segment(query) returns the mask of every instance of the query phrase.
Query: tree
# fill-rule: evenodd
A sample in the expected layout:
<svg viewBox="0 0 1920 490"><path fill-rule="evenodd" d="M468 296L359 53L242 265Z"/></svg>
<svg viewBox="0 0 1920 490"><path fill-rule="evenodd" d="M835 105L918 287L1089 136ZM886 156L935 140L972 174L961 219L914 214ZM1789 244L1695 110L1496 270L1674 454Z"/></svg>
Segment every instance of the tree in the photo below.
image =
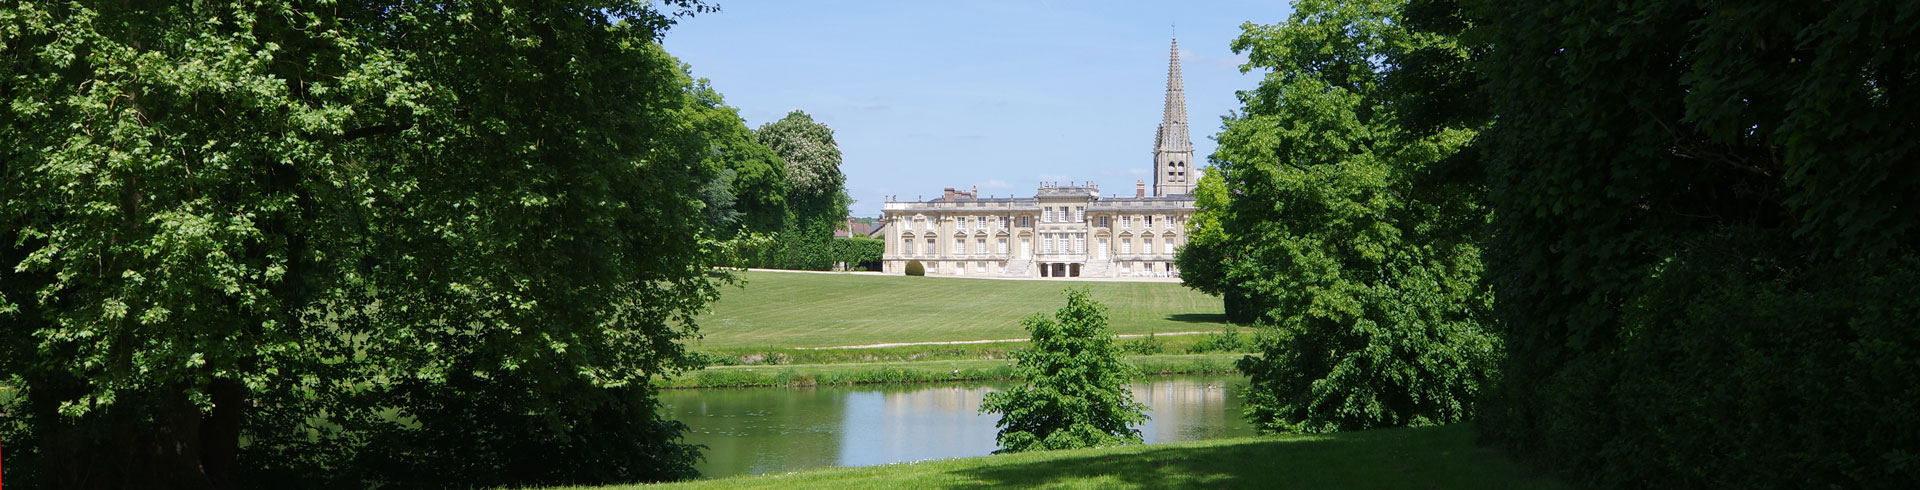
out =
<svg viewBox="0 0 1920 490"><path fill-rule="evenodd" d="M1915 171L1920 56L1912 2L1539 2L1523 7L1477 1L1432 1L1421 29L1473 40L1467 69L1494 124L1470 148L1484 172L1492 215L1487 261L1511 355L1480 427L1510 448L1554 464L1600 488L1898 488L1920 479L1912 414L1920 411L1911 373L1920 372L1920 293L1920 172Z"/></svg>
<svg viewBox="0 0 1920 490"><path fill-rule="evenodd" d="M841 154L833 138L832 130L801 111L795 110L780 120L763 125L754 132L756 140L774 151L785 164L789 215L786 229L782 231L768 266L797 269L825 270L833 265L831 242L835 228L848 216L848 206L852 203L845 191L845 176L840 172Z"/></svg>
<svg viewBox="0 0 1920 490"><path fill-rule="evenodd" d="M25 440L7 438L9 481L65 488L291 486L487 486L673 479L688 476L697 453L678 439L683 427L654 415L650 379L693 366L679 340L695 334L693 318L715 295L712 236L705 228L699 196L720 171L703 159L708 141L681 118L689 93L656 38L672 22L663 8L707 10L696 2L600 2L308 5L242 2L10 5L0 8L0 93L8 110L0 131L0 344L0 382L23 388L0 427L29 429ZM16 473L36 461L39 475Z"/></svg>
<svg viewBox="0 0 1920 490"><path fill-rule="evenodd" d="M1025 383L1007 391L986 394L980 413L1000 413L997 453L1139 444L1142 440L1139 431L1130 426L1146 421L1145 406L1133 400L1127 386L1139 370L1121 359L1106 317L1107 307L1091 299L1088 289L1067 289L1068 303L1050 319L1037 313L1021 321L1032 335L1030 348L1013 352L1016 375Z"/></svg>
<svg viewBox="0 0 1920 490"><path fill-rule="evenodd" d="M719 230L720 239L732 238L741 233L775 233L785 228L789 217L786 202L788 187L785 164L780 157L756 139L755 134L738 115L737 109L726 105L722 96L705 79L691 81L691 102L685 116L708 141L710 165L723 168L722 178L716 179L705 192L706 213L711 228Z"/></svg>
<svg viewBox="0 0 1920 490"><path fill-rule="evenodd" d="M1247 288L1233 278L1224 265L1240 261L1244 255L1244 249L1235 248L1236 242L1227 234L1225 222L1229 218L1231 198L1226 187L1227 169L1223 164L1210 167L1197 181L1193 191L1196 209L1187 226L1188 241L1177 252L1176 261L1181 271L1181 280L1184 286L1213 295L1222 297L1228 322L1241 325L1255 324L1270 306L1257 303L1262 297L1250 294Z"/></svg>
<svg viewBox="0 0 1920 490"><path fill-rule="evenodd" d="M1260 337L1260 355L1243 359L1239 367L1250 376L1248 416L1264 431L1314 432L1447 423L1472 418L1478 397L1502 352L1490 319L1491 293L1482 282L1478 235L1487 217L1477 181L1440 171L1445 160L1473 138L1475 127L1448 126L1415 132L1403 126L1390 83L1397 67L1389 62L1412 50L1447 40L1411 34L1395 17L1404 2L1389 0L1342 2L1300 1L1286 23L1267 26L1248 24L1232 48L1250 57L1243 70L1271 69L1258 88L1238 94L1244 108L1226 118L1209 175L1221 175L1223 187L1210 192L1203 177L1200 227L1218 219L1218 234L1198 233L1190 262L1218 261L1219 277L1204 274L1193 283L1204 291L1243 295L1254 320L1267 327ZM1204 270L1211 264L1189 263L1182 270Z"/></svg>

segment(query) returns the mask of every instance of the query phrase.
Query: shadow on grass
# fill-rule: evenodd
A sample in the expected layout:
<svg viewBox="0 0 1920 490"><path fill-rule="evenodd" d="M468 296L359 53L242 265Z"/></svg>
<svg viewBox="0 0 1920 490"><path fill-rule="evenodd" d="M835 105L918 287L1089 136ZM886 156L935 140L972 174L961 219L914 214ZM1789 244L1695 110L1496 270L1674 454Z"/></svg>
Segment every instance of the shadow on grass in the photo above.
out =
<svg viewBox="0 0 1920 490"><path fill-rule="evenodd" d="M1364 431L1309 437L1245 441L1202 447L1147 448L1124 453L988 466L955 471L968 483L955 488L1055 487L1156 488L1566 488L1560 481L1541 477L1488 449L1474 446L1470 427L1460 426Z"/></svg>
<svg viewBox="0 0 1920 490"><path fill-rule="evenodd" d="M1179 313L1167 315L1167 320L1180 322L1193 323L1227 323L1227 316L1223 313Z"/></svg>

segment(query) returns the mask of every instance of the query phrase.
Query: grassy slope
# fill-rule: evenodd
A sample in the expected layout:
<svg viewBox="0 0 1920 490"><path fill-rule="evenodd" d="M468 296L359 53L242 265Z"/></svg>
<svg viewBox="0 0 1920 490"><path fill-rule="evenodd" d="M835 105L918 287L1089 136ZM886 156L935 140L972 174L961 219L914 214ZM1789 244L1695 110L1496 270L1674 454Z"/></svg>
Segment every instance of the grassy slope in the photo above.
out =
<svg viewBox="0 0 1920 490"><path fill-rule="evenodd" d="M836 489L873 488L1183 488L1299 488L1327 489L1414 488L1467 489L1490 488L1527 489L1559 489L1572 487L1519 466L1494 451L1474 446L1470 425L1430 428L1377 430L1317 436L1278 436L1227 439L1116 448L1028 453L858 468L835 468L768 476L728 478L653 486L599 487L603 490L619 488L695 489L700 488Z"/></svg>
<svg viewBox="0 0 1920 490"><path fill-rule="evenodd" d="M1095 298L1110 307L1110 324L1118 334L1187 331L1218 331L1225 327L1222 301L1174 283L1018 281L925 277L792 273L747 271L740 274L749 282L744 288L725 288L712 313L699 318L704 339L690 344L696 350L731 350L1024 338L1028 335L1017 321L1033 313L1055 311L1064 304L1063 288L1090 287Z"/></svg>

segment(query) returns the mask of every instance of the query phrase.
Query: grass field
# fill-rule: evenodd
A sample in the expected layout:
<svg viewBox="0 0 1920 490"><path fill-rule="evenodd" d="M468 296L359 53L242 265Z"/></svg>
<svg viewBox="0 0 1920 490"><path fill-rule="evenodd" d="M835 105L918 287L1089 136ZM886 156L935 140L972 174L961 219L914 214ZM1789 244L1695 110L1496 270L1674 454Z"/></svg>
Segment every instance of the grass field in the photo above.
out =
<svg viewBox="0 0 1920 490"><path fill-rule="evenodd" d="M1276 436L1224 439L1130 447L1025 453L856 468L834 468L775 475L727 478L661 485L597 487L599 489L762 489L1029 488L1033 487L1110 489L1131 488L1479 489L1562 489L1574 487L1519 465L1495 451L1474 445L1471 425L1377 430L1314 436Z"/></svg>
<svg viewBox="0 0 1920 490"><path fill-rule="evenodd" d="M1140 282L1063 282L747 271L739 274L748 282L744 288L724 288L712 312L699 319L704 339L690 343L695 350L742 350L1026 338L1028 334L1017 321L1038 312L1050 313L1065 305L1064 288L1089 287L1094 298L1110 307L1110 324L1118 335L1194 331L1220 331L1225 327L1222 300L1172 283Z"/></svg>

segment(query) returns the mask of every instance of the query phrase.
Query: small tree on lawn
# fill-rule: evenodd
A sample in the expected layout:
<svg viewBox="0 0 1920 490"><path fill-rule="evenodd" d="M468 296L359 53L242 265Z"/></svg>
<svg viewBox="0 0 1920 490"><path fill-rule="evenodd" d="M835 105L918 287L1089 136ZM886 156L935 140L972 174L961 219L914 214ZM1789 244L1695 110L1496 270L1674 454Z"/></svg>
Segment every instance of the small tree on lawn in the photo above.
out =
<svg viewBox="0 0 1920 490"><path fill-rule="evenodd" d="M1003 393L987 393L980 412L1002 413L997 440L1002 452L1014 452L1137 444L1143 441L1140 432L1130 426L1147 420L1144 406L1134 401L1126 386L1138 373L1137 368L1122 360L1107 322L1107 307L1091 299L1088 289L1067 289L1068 303L1050 319L1037 313L1021 321L1032 334L1032 348L1013 352L1016 373L1026 383Z"/></svg>

